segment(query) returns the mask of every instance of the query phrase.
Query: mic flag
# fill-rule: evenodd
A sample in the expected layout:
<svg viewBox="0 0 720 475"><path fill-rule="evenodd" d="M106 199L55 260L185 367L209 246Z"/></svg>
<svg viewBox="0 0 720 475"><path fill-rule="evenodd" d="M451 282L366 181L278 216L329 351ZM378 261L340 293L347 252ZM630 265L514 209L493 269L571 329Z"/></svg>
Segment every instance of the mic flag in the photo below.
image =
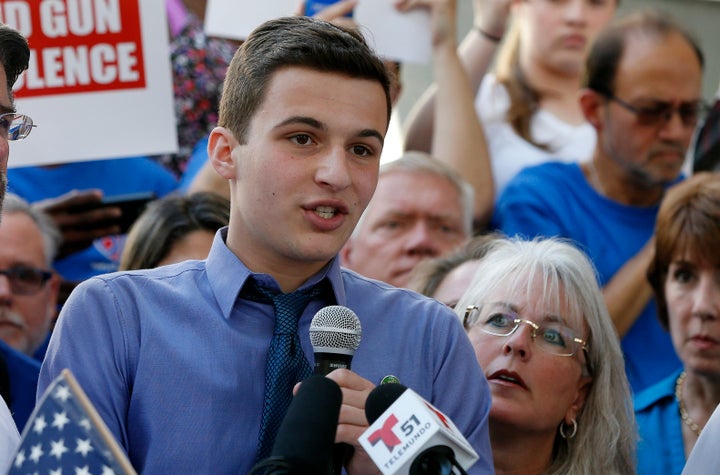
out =
<svg viewBox="0 0 720 475"><path fill-rule="evenodd" d="M334 370L340 368L350 369L352 358L361 341L362 333L360 322L356 314L350 309L343 306L336 305L325 307L319 310L313 318L311 322L309 333L315 356L314 374L326 375Z"/></svg>
<svg viewBox="0 0 720 475"><path fill-rule="evenodd" d="M371 425L359 438L360 443L383 475L408 475L452 473L452 465L457 466L462 469L469 468L478 458L477 454L458 429L448 417L413 391L398 383L388 383L376 387L369 395L366 404L366 416Z"/></svg>
<svg viewBox="0 0 720 475"><path fill-rule="evenodd" d="M315 375L304 380L293 399L281 424L271 452L271 456L255 465L250 473L266 473L272 475L330 474L334 442L342 399L341 390L335 382L323 376Z"/></svg>

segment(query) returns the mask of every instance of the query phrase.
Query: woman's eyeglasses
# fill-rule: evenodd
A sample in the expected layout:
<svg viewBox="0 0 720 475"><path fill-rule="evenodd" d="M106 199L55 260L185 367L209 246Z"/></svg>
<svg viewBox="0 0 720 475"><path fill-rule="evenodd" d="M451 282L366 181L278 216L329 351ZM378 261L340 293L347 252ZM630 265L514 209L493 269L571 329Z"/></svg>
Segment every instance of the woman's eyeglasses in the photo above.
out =
<svg viewBox="0 0 720 475"><path fill-rule="evenodd" d="M551 354L559 356L573 356L580 350L587 351L588 347L586 342L578 337L572 329L557 322L550 322L539 324L530 320L520 318L517 314L511 311L507 307L500 305L491 305L481 312L481 306L471 305L466 308L464 323L466 330L471 326L475 326L487 334L500 337L506 337L511 335L524 323L532 328L532 338L539 348Z"/></svg>

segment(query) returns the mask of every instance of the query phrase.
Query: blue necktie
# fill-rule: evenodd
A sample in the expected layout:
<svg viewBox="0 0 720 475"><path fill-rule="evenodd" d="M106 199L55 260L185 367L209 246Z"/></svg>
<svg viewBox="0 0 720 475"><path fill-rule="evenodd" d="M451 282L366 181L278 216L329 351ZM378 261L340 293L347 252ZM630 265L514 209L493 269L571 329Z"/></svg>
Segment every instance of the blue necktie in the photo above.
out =
<svg viewBox="0 0 720 475"><path fill-rule="evenodd" d="M308 303L320 294L323 288L319 285L300 291L285 294L279 293L260 287L253 281L247 284L249 293L264 297L266 301L271 301L275 310L275 326L268 354L265 373L265 393L260 431L259 436L257 461L269 456L280 425L292 399L292 390L294 385L312 374L312 367L304 355L298 334L298 321Z"/></svg>

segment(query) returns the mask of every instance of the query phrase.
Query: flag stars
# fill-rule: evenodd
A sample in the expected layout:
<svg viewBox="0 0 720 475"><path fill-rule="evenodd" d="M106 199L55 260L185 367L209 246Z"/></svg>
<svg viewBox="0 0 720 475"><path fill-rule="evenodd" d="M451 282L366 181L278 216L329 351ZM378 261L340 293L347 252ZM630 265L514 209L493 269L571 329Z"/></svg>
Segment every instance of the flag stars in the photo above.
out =
<svg viewBox="0 0 720 475"><path fill-rule="evenodd" d="M41 415L35 419L33 423L33 431L39 434L42 434L43 430L47 427L47 423L44 416L42 415Z"/></svg>
<svg viewBox="0 0 720 475"><path fill-rule="evenodd" d="M103 465L102 470L102 474L100 475L116 475L113 469L105 465Z"/></svg>
<svg viewBox="0 0 720 475"><path fill-rule="evenodd" d="M61 412L63 413L55 413L54 415L54 419L52 423L52 427L56 427L61 431L62 431L65 425L70 422L69 418L67 416L66 412Z"/></svg>
<svg viewBox="0 0 720 475"><path fill-rule="evenodd" d="M87 465L83 467L76 467L75 470L75 475L92 475L90 471L89 472L89 468Z"/></svg>
<svg viewBox="0 0 720 475"><path fill-rule="evenodd" d="M76 445L75 453L79 453L86 457L89 452L93 450L90 439L77 439L77 447Z"/></svg>
<svg viewBox="0 0 720 475"><path fill-rule="evenodd" d="M62 458L63 454L69 450L64 444L64 440L62 439L56 441L51 441L51 446L50 455L55 456L59 460Z"/></svg>
<svg viewBox="0 0 720 475"><path fill-rule="evenodd" d="M24 450L20 450L16 456L14 464L17 468L21 467L24 463L26 459Z"/></svg>
<svg viewBox="0 0 720 475"><path fill-rule="evenodd" d="M84 418L77 424L80 426L84 428L85 430L90 431L92 427L90 422L89 419L85 418Z"/></svg>
<svg viewBox="0 0 720 475"><path fill-rule="evenodd" d="M59 385L55 393L55 398L62 401L62 402L66 402L67 400L70 396L70 391L68 387L63 385Z"/></svg>
<svg viewBox="0 0 720 475"><path fill-rule="evenodd" d="M37 464L42 456L44 455L41 444L38 444L31 447L31 452L28 458L30 460Z"/></svg>
<svg viewBox="0 0 720 475"><path fill-rule="evenodd" d="M59 469L49 471L49 475L62 475L62 470L61 468L57 468Z"/></svg>

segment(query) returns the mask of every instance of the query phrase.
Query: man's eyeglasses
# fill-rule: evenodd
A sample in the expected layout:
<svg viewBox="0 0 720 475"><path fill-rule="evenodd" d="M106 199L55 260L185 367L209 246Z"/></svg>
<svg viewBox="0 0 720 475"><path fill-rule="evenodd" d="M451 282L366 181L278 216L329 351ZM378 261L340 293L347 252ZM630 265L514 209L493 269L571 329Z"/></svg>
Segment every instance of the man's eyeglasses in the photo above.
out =
<svg viewBox="0 0 720 475"><path fill-rule="evenodd" d="M21 140L27 137L36 125L33 124L33 120L27 115L14 113L4 113L0 115L0 134L4 138L12 141Z"/></svg>
<svg viewBox="0 0 720 475"><path fill-rule="evenodd" d="M52 276L51 272L45 270L24 266L17 266L6 269L0 269L0 275L4 275L8 280L13 293L21 295L30 295L39 292Z"/></svg>
<svg viewBox="0 0 720 475"><path fill-rule="evenodd" d="M604 96L629 111L635 114L640 125L654 127L664 125L671 120L674 114L678 113L684 126L688 128L692 128L696 126L699 120L701 120L709 110L709 106L702 101L694 101L681 103L677 106L669 102L655 101L650 105L644 106L636 106L622 100L611 93L605 93Z"/></svg>
<svg viewBox="0 0 720 475"><path fill-rule="evenodd" d="M490 305L485 312L481 312L481 306L472 305L467 307L463 322L466 330L473 324L469 322L476 321L475 325L483 332L493 336L506 337L511 335L519 328L520 324L526 324L531 327L533 341L544 351L557 356L573 356L580 350L587 352L588 346L586 342L575 335L573 330L557 322L552 322L540 324L522 318L502 305Z"/></svg>

